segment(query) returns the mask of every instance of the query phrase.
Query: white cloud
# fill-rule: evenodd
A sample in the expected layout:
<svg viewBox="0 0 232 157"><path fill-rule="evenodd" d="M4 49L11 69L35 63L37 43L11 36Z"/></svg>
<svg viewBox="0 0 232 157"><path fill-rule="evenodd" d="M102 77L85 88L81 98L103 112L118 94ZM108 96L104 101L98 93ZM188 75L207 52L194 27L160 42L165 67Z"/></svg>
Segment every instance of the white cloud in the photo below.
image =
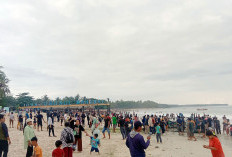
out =
<svg viewBox="0 0 232 157"><path fill-rule="evenodd" d="M120 0L85 0L77 1L73 0L67 1L60 0L44 1L6 1L0 2L0 64L4 66L7 74L11 80L10 87L14 94L25 91L29 91L36 97L46 94L52 97L80 94L91 97L110 98L114 100L118 99L153 100L162 103L232 103L231 73L232 57L231 49L232 37L231 21L232 17L230 1L214 1L210 0L204 1L178 1L174 0L166 1L147 0L143 1L139 0L124 1Z"/></svg>

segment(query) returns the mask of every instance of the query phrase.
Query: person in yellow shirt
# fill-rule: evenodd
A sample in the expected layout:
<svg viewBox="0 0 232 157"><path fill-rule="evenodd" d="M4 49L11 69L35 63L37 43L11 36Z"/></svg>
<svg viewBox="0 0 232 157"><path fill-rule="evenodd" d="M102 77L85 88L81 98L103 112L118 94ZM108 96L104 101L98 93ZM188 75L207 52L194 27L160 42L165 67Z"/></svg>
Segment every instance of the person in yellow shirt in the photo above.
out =
<svg viewBox="0 0 232 157"><path fill-rule="evenodd" d="M43 157L42 153L42 149L41 148L38 144L37 141L39 140L35 137L34 136L31 140L33 147L34 145L34 150L33 157Z"/></svg>

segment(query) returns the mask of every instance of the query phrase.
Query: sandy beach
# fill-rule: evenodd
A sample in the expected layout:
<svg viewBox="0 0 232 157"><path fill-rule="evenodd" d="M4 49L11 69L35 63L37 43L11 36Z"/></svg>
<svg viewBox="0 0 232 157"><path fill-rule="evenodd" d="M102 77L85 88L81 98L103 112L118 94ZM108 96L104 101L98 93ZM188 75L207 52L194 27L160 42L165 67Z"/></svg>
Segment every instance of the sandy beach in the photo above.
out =
<svg viewBox="0 0 232 157"><path fill-rule="evenodd" d="M155 140L156 140L155 135L152 136L151 143L146 152L147 157L156 157L154 156L161 157L211 157L211 153L210 150L205 149L201 146L208 143L208 139L202 139L197 133L196 136L199 141L188 141L186 135L180 137L177 132L169 131L162 136L163 144L157 144ZM125 140L123 140L119 130L117 128L117 132L111 134L111 139L105 138L107 139L101 139L100 156L104 157L130 157L129 149L125 146ZM64 126L60 126L60 123L55 122L55 133L57 137L49 137L46 128L46 124L44 124L43 131L39 131L35 130L35 133L39 141L38 142L42 148L44 157L51 157L52 151L55 147L54 142L60 138L61 132ZM23 132L16 129L16 122L13 128L9 128L9 131L10 136L12 143L9 148L8 157L24 157L27 151L23 147ZM222 144L223 149L226 157L230 157L232 153L231 144L232 146L232 136L220 135L219 138ZM74 157L85 157L90 156L89 151L90 151L89 138L83 132L83 152L79 153L75 151L73 154ZM6 116L6 123L8 127L9 125L8 116ZM99 156L99 155L93 152L91 156ZM85 127L88 133L91 133L90 129ZM145 138L148 136L145 134L141 133ZM106 132L106 137L108 137L107 134Z"/></svg>

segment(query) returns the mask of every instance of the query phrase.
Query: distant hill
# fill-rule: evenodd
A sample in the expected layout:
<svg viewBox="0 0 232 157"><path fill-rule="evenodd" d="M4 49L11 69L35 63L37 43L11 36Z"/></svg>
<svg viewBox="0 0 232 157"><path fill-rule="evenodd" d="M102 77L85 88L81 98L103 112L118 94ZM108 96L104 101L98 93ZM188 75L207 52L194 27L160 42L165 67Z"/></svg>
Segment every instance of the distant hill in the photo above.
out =
<svg viewBox="0 0 232 157"><path fill-rule="evenodd" d="M186 105L170 104L160 104L153 101L147 100L149 101L125 101L121 100L119 101L111 102L110 105L111 103L111 108L119 108L123 109L138 108L166 108L183 107L200 107L217 106L228 106L228 104L192 104Z"/></svg>
<svg viewBox="0 0 232 157"><path fill-rule="evenodd" d="M121 100L119 101L111 102L110 105L111 103L111 108L120 108L124 109L135 108L165 108L169 107L168 105L164 104L159 104L153 101L147 100L149 101L125 101Z"/></svg>

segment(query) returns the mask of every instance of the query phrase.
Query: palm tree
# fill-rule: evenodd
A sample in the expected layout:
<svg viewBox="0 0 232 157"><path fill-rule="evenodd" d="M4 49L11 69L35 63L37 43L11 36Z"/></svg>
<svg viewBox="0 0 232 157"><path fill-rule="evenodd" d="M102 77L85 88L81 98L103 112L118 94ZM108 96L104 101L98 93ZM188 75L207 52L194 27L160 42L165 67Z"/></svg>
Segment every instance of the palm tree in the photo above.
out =
<svg viewBox="0 0 232 157"><path fill-rule="evenodd" d="M4 97L8 94L10 93L9 86L8 87L9 80L6 76L4 72L1 70L3 67L1 66L0 65L0 99Z"/></svg>

